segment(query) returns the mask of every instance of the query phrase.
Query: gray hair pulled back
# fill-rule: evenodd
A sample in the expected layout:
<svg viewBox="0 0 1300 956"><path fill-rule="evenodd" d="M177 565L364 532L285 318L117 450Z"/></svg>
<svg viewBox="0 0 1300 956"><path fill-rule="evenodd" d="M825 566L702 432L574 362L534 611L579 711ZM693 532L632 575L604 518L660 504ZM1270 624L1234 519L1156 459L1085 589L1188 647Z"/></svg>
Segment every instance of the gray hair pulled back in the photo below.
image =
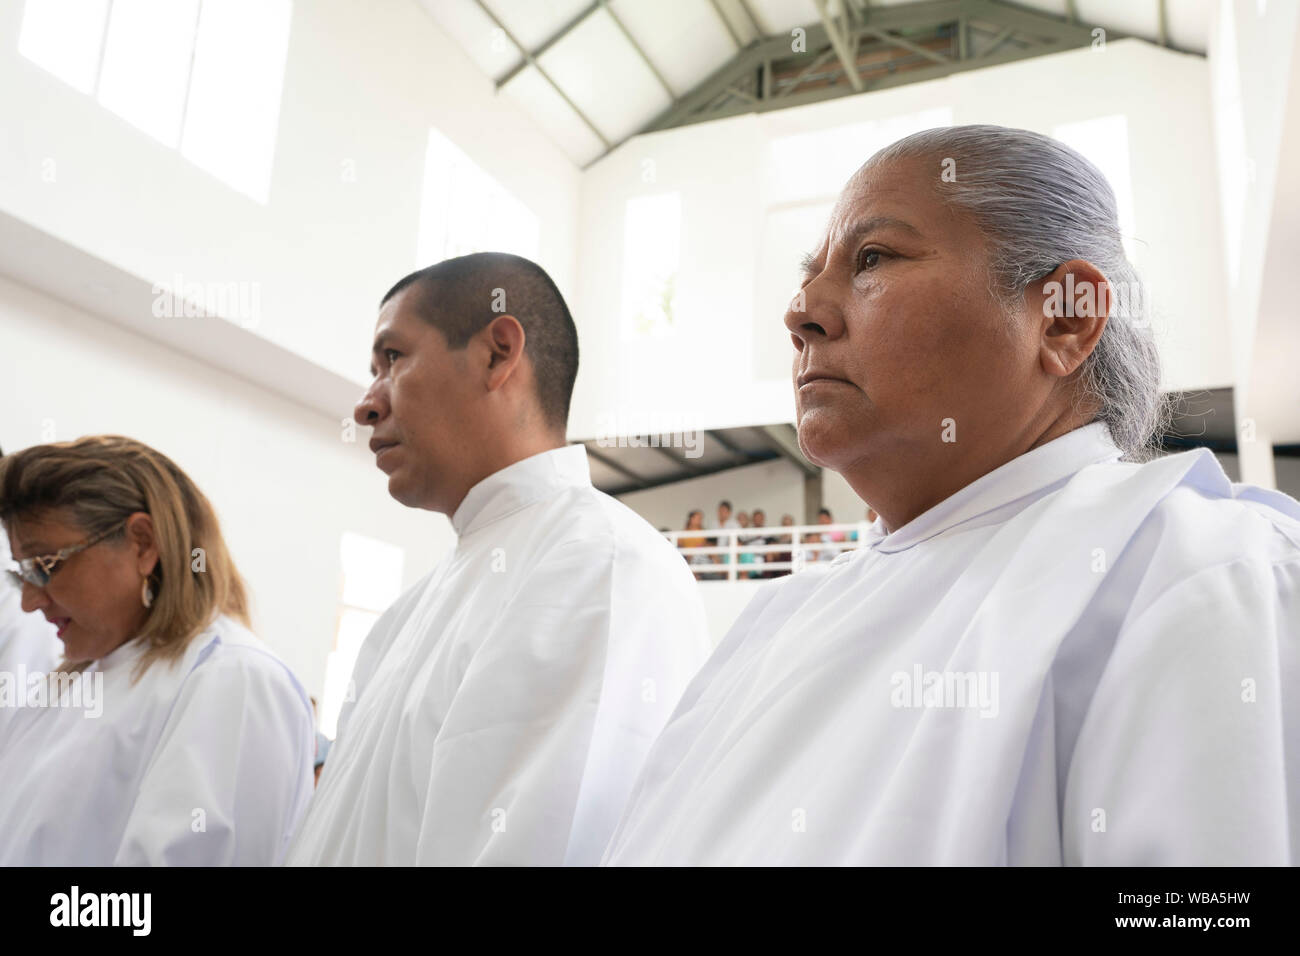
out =
<svg viewBox="0 0 1300 956"><path fill-rule="evenodd" d="M968 125L927 130L903 138L871 156L868 167L900 159L924 158L935 163L936 196L968 216L990 240L990 288L1006 307L1018 306L1028 285L1072 258L1090 261L1121 294L1122 309L1116 307L1117 296L1112 293L1110 315L1099 342L1079 370L1080 401L1091 398L1101 406L1097 418L1106 423L1125 460L1144 461L1154 456L1170 418L1169 404L1160 396L1160 364L1150 326L1149 295L1122 246L1114 193L1102 173L1079 153L1050 137L1030 131L990 125ZM952 181L940 177L947 159Z"/></svg>

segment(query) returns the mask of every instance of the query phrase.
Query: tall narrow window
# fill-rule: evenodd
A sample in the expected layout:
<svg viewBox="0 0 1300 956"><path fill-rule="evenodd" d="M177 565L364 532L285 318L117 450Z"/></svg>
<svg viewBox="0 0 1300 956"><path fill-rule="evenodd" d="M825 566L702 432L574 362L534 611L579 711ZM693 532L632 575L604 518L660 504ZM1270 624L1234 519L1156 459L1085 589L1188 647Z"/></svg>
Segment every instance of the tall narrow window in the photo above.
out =
<svg viewBox="0 0 1300 956"><path fill-rule="evenodd" d="M27 0L20 29L18 49L20 54L83 93L93 93L96 86L109 7L109 0Z"/></svg>
<svg viewBox="0 0 1300 956"><path fill-rule="evenodd" d="M170 148L178 145L184 116L187 88L199 12L199 0L113 0L97 94L99 103Z"/></svg>
<svg viewBox="0 0 1300 956"><path fill-rule="evenodd" d="M224 0L203 3L198 29L181 152L189 160L236 189L264 203L268 197L276 139L292 9L290 0Z"/></svg>
<svg viewBox="0 0 1300 956"><path fill-rule="evenodd" d="M1093 163L1103 174L1111 186L1116 198L1118 222L1124 247L1129 259L1133 258L1136 222L1130 165L1127 119L1122 113L1060 125L1053 130L1053 137L1068 145Z"/></svg>
<svg viewBox="0 0 1300 956"><path fill-rule="evenodd" d="M630 198L626 205L623 281L623 308L625 337L662 336L674 328L680 260L681 230L681 196L674 192Z"/></svg>
<svg viewBox="0 0 1300 956"><path fill-rule="evenodd" d="M26 0L19 38L19 53L82 92L93 95L103 106L238 191L264 204L268 199L293 0Z"/></svg>
<svg viewBox="0 0 1300 956"><path fill-rule="evenodd" d="M416 263L423 267L451 257L482 251L508 252L532 259L537 257L540 233L540 222L534 214L438 130L430 130L427 147Z"/></svg>
<svg viewBox="0 0 1300 956"><path fill-rule="evenodd" d="M351 685L351 676L362 644L383 611L394 602L401 592L404 551L401 547L347 531L341 538L342 596L334 646L327 659L324 692L319 714L320 731L332 739L336 735L338 718L344 703L355 698L356 689Z"/></svg>

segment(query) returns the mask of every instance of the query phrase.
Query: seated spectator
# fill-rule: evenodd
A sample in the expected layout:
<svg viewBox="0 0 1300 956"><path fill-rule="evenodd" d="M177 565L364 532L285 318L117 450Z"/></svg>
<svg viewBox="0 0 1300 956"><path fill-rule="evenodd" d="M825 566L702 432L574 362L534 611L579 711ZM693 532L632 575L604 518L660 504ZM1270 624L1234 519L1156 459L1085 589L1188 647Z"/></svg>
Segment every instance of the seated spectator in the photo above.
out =
<svg viewBox="0 0 1300 956"><path fill-rule="evenodd" d="M843 542L845 538L844 532L840 531L824 532L816 537L810 536L809 540L816 540L823 543L836 542ZM824 548L816 551L815 556L811 560L826 562L833 560L844 549L834 548ZM831 511L826 508L820 508L818 514L818 525L828 525L834 523Z"/></svg>
<svg viewBox="0 0 1300 956"><path fill-rule="evenodd" d="M783 563L788 564L794 560L792 551L773 553L770 557L771 562L779 564ZM787 534L774 535L771 539L772 544L792 544L792 534ZM788 567L773 570L766 575L770 577L777 577L792 573L793 568ZM795 524L793 517L786 513L781 520L781 527L791 527Z"/></svg>
<svg viewBox="0 0 1300 956"><path fill-rule="evenodd" d="M765 530L765 512L761 509L755 509L752 514L751 525L754 530ZM775 539L771 536L761 534L751 539L754 545L765 545L774 543ZM769 553L757 553L753 555L755 564L765 563L772 558ZM750 571L748 575L751 579L770 577L770 573L755 571Z"/></svg>
<svg viewBox="0 0 1300 956"><path fill-rule="evenodd" d="M688 564L692 565L697 580L714 577L713 575L704 573L699 570L699 566L713 564L712 557L707 554L693 553L685 556ZM683 549L689 549L709 546L710 539L702 536L682 537L678 539L678 548ZM693 531L703 530L703 514L701 510L696 509L689 512L684 530Z"/></svg>
<svg viewBox="0 0 1300 956"><path fill-rule="evenodd" d="M754 535L737 535L737 541L741 550L738 556L738 564L754 564L757 556L747 548L756 543L761 543L762 539L761 535ZM752 526L750 517L745 511L737 512L736 519L741 529L748 529ZM754 576L754 572L737 570L737 578L749 578Z"/></svg>
<svg viewBox="0 0 1300 956"><path fill-rule="evenodd" d="M736 518L732 516L732 507L730 502L726 500L721 500L717 508L718 522L717 528L721 530L738 529L740 526ZM711 540L715 545L726 547L731 544L731 535L725 535ZM719 553L712 556L715 563L729 564L729 554ZM721 574L716 577L723 578L727 575Z"/></svg>

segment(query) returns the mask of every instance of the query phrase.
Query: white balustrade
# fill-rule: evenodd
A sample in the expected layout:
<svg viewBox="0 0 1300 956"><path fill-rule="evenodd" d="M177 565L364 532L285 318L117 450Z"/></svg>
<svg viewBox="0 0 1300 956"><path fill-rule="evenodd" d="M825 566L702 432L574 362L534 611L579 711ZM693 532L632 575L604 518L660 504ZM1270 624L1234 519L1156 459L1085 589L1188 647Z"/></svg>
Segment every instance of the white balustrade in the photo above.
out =
<svg viewBox="0 0 1300 956"><path fill-rule="evenodd" d="M729 580L774 577L793 572L808 565L830 563L839 553L857 548L872 525L864 522L749 528L713 528L664 532L664 536L679 550L699 580ZM694 541L705 540L705 545L682 546L681 541ZM785 560L775 560L774 555L789 555ZM740 557L750 555L753 559L742 562Z"/></svg>

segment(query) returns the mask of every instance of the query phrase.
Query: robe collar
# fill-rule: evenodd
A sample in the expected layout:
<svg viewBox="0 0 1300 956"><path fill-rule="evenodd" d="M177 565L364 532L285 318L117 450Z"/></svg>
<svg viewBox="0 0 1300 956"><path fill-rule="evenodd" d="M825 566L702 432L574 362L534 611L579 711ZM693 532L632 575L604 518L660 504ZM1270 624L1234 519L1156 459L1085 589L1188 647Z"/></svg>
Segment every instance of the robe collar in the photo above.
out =
<svg viewBox="0 0 1300 956"><path fill-rule="evenodd" d="M88 672L100 671L107 672L132 665L141 657L146 649L145 643L136 638L131 638L104 656L92 662L84 669Z"/></svg>
<svg viewBox="0 0 1300 956"><path fill-rule="evenodd" d="M1023 497L1033 494L1069 477L1088 465L1118 460L1123 453L1111 437L1108 426L1102 422L1092 422L1035 448L985 474L892 533L885 534L883 519L879 519L870 526L862 542L862 548L887 553L903 551L963 523Z"/></svg>
<svg viewBox="0 0 1300 956"><path fill-rule="evenodd" d="M472 487L452 516L451 522L457 535L462 537L527 506L567 488L592 487L586 449L581 445L571 445L546 451L518 461L492 474Z"/></svg>

